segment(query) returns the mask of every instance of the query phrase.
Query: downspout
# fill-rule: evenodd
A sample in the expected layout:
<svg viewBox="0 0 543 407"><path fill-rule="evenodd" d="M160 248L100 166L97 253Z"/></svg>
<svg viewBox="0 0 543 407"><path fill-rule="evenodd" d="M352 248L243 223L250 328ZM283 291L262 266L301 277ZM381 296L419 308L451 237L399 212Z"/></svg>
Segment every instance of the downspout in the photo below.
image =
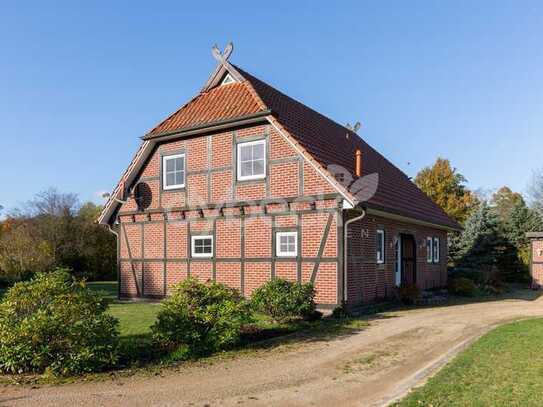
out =
<svg viewBox="0 0 543 407"><path fill-rule="evenodd" d="M344 224L344 277L343 281L344 285L344 294L343 292L344 298L344 303L346 303L348 298L347 299L348 286L347 282L348 276L348 252L349 254L348 247L348 226L352 223L358 221L362 219L366 216L366 211L362 208L362 214L358 216L348 220Z"/></svg>
<svg viewBox="0 0 543 407"><path fill-rule="evenodd" d="M108 222L107 227L110 233L114 234L116 238L116 255L117 259L116 260L117 282L118 300L120 297L120 292L121 288L120 279L120 271L119 250L119 246L120 242L119 241L120 237L118 232L114 230Z"/></svg>

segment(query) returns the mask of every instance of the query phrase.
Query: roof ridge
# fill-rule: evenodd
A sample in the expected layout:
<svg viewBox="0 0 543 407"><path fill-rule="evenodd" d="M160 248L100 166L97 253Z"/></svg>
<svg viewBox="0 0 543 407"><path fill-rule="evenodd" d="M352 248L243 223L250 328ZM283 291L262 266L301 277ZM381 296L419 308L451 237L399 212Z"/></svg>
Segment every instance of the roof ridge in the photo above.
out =
<svg viewBox="0 0 543 407"><path fill-rule="evenodd" d="M259 78L248 72L236 65L232 64L244 77L248 81L245 75L247 75L267 86L271 88L282 96L287 98L307 109L308 109L338 126L343 128L343 129L351 134L356 136L361 139L361 138L358 134L331 118L323 114L302 102L286 94L280 90Z"/></svg>
<svg viewBox="0 0 543 407"><path fill-rule="evenodd" d="M290 96L279 90L273 86L249 73L236 65L232 64L235 68L241 71L242 75L247 75L267 86L271 88L278 93L287 98L306 109L310 110L314 113L318 115L337 126L340 127L348 133L353 136L355 136L355 140L351 140L351 142L355 141L359 141L363 143L374 152L379 155L398 171L399 171L401 175L408 179L410 178L399 168L393 163L380 153L367 142L357 133L343 125L331 118L308 106L304 103Z"/></svg>

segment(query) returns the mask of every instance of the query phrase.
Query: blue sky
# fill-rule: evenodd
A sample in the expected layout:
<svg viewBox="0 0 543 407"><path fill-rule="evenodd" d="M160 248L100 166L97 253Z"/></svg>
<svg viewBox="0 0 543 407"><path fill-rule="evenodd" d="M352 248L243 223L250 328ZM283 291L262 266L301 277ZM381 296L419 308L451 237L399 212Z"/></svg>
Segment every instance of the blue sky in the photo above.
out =
<svg viewBox="0 0 543 407"><path fill-rule="evenodd" d="M341 123L362 121L361 136L411 176L440 156L447 157L468 178L470 188L488 190L505 185L524 193L534 170L543 166L543 1L478 1L422 2L416 1L296 2L292 1L256 2L171 2L56 2L3 2L0 6L0 160L0 204L11 208L31 198L37 192L53 185L62 191L78 193L81 199L99 201L98 192L111 189L137 149L141 135L199 91L215 64L209 49L216 42L222 47L231 39L235 44L232 62Z"/></svg>

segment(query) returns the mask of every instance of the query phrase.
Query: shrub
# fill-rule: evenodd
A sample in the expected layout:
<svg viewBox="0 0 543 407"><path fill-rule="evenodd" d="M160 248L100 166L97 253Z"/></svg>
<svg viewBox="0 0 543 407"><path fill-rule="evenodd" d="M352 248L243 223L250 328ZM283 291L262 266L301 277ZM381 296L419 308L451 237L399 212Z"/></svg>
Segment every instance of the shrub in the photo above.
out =
<svg viewBox="0 0 543 407"><path fill-rule="evenodd" d="M273 279L260 287L253 292L252 301L255 309L271 317L278 322L282 322L297 318L306 318L315 312L316 305L314 300L315 294L315 289L311 283L302 284L296 283L281 279Z"/></svg>
<svg viewBox="0 0 543 407"><path fill-rule="evenodd" d="M415 304L417 300L421 298L421 290L414 284L402 285L398 290L398 295L401 302L405 304L410 305Z"/></svg>
<svg viewBox="0 0 543 407"><path fill-rule="evenodd" d="M342 319L349 318L352 316L350 312L343 306L338 306L333 309L332 314L331 314L334 319Z"/></svg>
<svg viewBox="0 0 543 407"><path fill-rule="evenodd" d="M313 312L305 316L305 320L308 321L317 321L322 319L323 318L323 314L321 311L315 310Z"/></svg>
<svg viewBox="0 0 543 407"><path fill-rule="evenodd" d="M0 370L7 373L42 372L64 375L102 370L116 363L118 344L118 321L106 313L108 304L97 294L86 288L83 282L74 280L67 270L59 269L49 274L38 273L31 281L17 283L9 290L0 304Z"/></svg>
<svg viewBox="0 0 543 407"><path fill-rule="evenodd" d="M474 296L477 292L477 287L475 283L471 280L467 278L463 277L451 279L448 282L448 289L450 293L461 296L465 296L469 297Z"/></svg>
<svg viewBox="0 0 543 407"><path fill-rule="evenodd" d="M477 285L484 284L487 279L486 273L478 269L478 270L470 268L454 268L449 274L449 281L454 280L460 278L465 278L473 281Z"/></svg>
<svg viewBox="0 0 543 407"><path fill-rule="evenodd" d="M191 354L203 354L225 349L232 346L239 341L241 327L252 320L249 304L242 298L237 290L215 282L202 283L190 278L185 280L176 286L172 295L163 302L155 323L152 328L154 342L164 350L175 351L184 345Z"/></svg>

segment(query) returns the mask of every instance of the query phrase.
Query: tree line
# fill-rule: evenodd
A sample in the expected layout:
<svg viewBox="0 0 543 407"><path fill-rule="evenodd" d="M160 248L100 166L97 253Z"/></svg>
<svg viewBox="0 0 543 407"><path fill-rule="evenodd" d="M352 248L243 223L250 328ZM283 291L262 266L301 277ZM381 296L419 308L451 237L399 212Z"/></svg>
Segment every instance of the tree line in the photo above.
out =
<svg viewBox="0 0 543 407"><path fill-rule="evenodd" d="M447 159L440 158L430 167L424 168L416 175L414 182L450 216L463 226L463 232L449 235L449 265L458 268L465 268L480 271L497 270L506 280L517 281L528 278L529 244L526 238L526 232L543 230L543 170L535 175L530 190L530 205L520 193L503 186L488 198L466 187L467 180ZM53 270L58 267L71 269L75 275L92 280L116 279L116 248L115 237L104 228L95 223L102 207L91 202L81 203L75 194L63 193L51 188L38 194L31 200L19 208L10 211L0 225L0 284L7 284L29 277L37 272Z"/></svg>
<svg viewBox="0 0 543 407"><path fill-rule="evenodd" d="M529 242L526 237L527 232L543 230L543 171L535 174L530 189L531 202L529 206L522 194L513 191L507 186L502 187L488 197L475 193L467 188L465 177L454 168L448 160L439 158L433 166L425 168L418 173L414 181L427 195L443 208L445 212L463 226L463 232L449 234L449 264L458 269L468 269L481 272L496 273L506 281L527 281L529 277L528 270L530 254Z"/></svg>
<svg viewBox="0 0 543 407"><path fill-rule="evenodd" d="M0 283L7 284L30 277L37 272L49 271L59 267L71 269L75 275L92 280L114 279L116 275L116 245L114 236L95 222L102 208L91 202L81 203L76 194L62 193L53 188L40 193L21 207L10 211L4 220L0 222Z"/></svg>

